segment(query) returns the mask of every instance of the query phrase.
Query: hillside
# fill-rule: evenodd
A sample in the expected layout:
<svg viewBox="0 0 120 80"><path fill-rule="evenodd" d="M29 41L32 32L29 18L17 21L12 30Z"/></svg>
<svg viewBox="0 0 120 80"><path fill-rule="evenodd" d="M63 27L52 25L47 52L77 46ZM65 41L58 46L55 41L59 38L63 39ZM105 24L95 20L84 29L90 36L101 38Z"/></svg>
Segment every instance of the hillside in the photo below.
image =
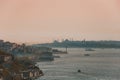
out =
<svg viewBox="0 0 120 80"><path fill-rule="evenodd" d="M20 59L15 58L12 54L6 53L0 50L0 80L14 80L12 79L17 80L27 80L35 78L37 78L43 75L42 71L36 66L30 62L32 61L30 60L24 60L24 57L22 60ZM37 75L33 75L36 74L37 73ZM27 63L29 64L26 64Z"/></svg>

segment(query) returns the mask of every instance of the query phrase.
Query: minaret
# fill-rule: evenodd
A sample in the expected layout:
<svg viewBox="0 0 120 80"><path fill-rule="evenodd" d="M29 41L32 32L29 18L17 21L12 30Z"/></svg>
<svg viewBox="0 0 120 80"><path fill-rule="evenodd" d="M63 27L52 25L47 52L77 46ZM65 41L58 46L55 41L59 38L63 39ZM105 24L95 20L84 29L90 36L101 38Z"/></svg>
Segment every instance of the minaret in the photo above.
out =
<svg viewBox="0 0 120 80"><path fill-rule="evenodd" d="M66 53L68 53L67 50L68 47L66 45Z"/></svg>

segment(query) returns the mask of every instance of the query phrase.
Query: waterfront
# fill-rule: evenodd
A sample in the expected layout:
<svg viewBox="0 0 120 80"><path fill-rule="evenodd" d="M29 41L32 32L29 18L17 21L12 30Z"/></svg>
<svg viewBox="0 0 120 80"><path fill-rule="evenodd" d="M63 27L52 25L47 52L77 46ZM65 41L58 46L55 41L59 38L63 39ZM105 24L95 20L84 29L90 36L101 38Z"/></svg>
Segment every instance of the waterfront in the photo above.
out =
<svg viewBox="0 0 120 80"><path fill-rule="evenodd" d="M55 61L51 62L38 62L39 67L42 69L45 75L37 80L119 80L120 78L120 49L95 49L95 51L85 51L84 49L80 48L69 48L68 50L69 54L65 54L59 55L62 57L60 58L55 59ZM82 72L80 73L77 72L78 69L81 69ZM85 56L83 55L87 53L91 55L89 56ZM59 48L60 50L64 50L65 49Z"/></svg>

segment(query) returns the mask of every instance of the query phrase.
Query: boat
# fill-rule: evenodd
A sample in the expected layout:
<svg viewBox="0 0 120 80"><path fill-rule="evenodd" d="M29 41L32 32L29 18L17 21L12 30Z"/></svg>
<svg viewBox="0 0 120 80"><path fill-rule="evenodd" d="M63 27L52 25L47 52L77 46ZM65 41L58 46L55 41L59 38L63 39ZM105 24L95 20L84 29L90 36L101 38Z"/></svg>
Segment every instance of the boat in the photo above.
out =
<svg viewBox="0 0 120 80"><path fill-rule="evenodd" d="M81 70L79 68L78 73L81 73Z"/></svg>
<svg viewBox="0 0 120 80"><path fill-rule="evenodd" d="M90 56L90 54L84 54L84 56Z"/></svg>
<svg viewBox="0 0 120 80"><path fill-rule="evenodd" d="M66 49L66 51L62 51L55 49L52 50L53 54L67 54L68 53Z"/></svg>
<svg viewBox="0 0 120 80"><path fill-rule="evenodd" d="M94 49L90 48L86 48L85 51L96 51Z"/></svg>

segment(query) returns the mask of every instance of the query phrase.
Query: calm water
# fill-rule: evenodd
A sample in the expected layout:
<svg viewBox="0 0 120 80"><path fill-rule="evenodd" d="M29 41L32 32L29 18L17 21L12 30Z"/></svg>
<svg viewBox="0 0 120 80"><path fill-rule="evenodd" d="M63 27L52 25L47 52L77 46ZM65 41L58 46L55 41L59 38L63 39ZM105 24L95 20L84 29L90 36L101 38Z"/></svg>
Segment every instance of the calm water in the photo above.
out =
<svg viewBox="0 0 120 80"><path fill-rule="evenodd" d="M95 51L85 51L84 49L80 48L69 48L68 50L69 54L65 54L59 55L62 57L60 58L55 59L55 61L51 62L38 62L38 64L37 64L43 71L45 75L37 80L120 80L120 49L95 49ZM89 55L91 56L85 56L83 55L87 53L91 54ZM78 68L79 69L83 72L79 73L77 72ZM65 50L66 49L58 48L61 50Z"/></svg>

